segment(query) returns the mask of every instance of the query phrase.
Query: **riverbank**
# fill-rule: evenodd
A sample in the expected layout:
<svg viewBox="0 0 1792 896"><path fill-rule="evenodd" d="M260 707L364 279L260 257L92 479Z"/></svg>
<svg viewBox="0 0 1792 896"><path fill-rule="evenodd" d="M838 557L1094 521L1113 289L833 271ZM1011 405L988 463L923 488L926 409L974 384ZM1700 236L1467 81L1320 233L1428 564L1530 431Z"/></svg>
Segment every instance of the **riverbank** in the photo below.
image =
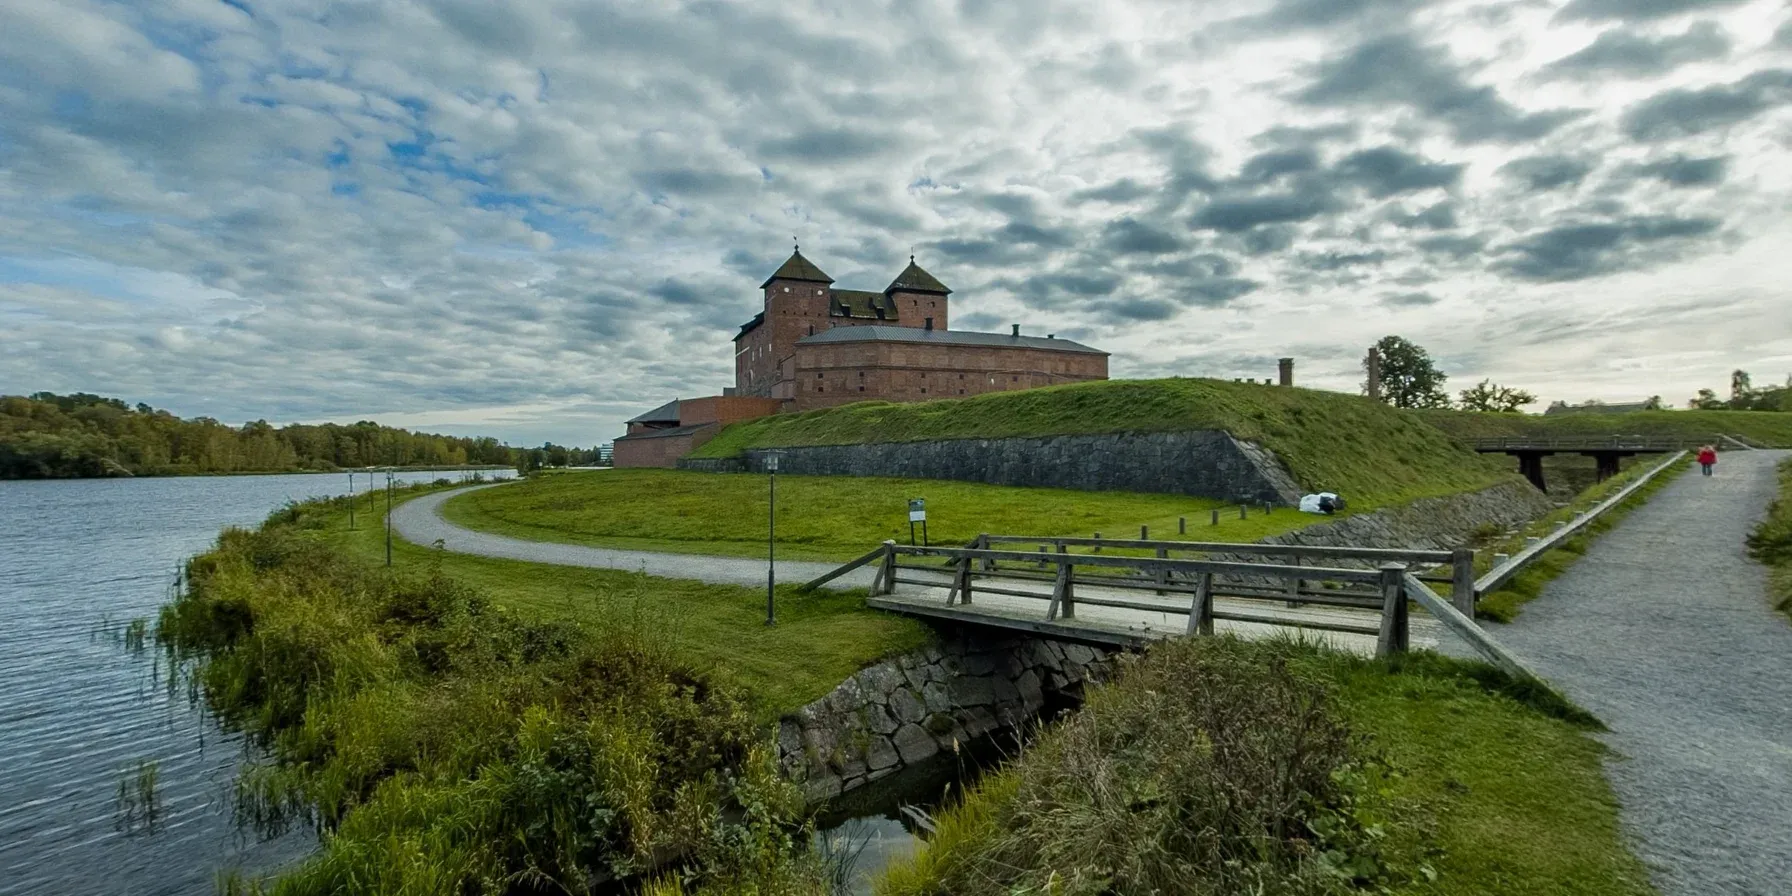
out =
<svg viewBox="0 0 1792 896"><path fill-rule="evenodd" d="M148 479L302 475L368 475L390 471L410 474L436 472L456 473L477 472L488 473L500 471L514 472L514 467L503 465L471 465L445 466L432 464L413 466L384 466L322 469L314 468L282 468L226 471L180 470L164 470L131 472L118 467L116 472L98 475L26 476L0 476L0 481L61 481L95 479Z"/></svg>

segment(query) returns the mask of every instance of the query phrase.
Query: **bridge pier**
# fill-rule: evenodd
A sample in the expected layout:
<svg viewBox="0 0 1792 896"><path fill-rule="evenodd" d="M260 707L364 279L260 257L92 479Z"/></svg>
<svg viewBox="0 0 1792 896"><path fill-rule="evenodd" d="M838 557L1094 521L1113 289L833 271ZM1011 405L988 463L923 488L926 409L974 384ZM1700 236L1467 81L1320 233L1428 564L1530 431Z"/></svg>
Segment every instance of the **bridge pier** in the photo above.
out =
<svg viewBox="0 0 1792 896"><path fill-rule="evenodd" d="M1520 473L1526 477L1534 487L1541 491L1547 491L1542 464L1543 457L1552 452L1536 451L1511 451L1510 453L1517 457L1519 461Z"/></svg>
<svg viewBox="0 0 1792 896"><path fill-rule="evenodd" d="M1594 451L1592 452L1583 452L1581 456L1589 456L1594 458L1596 462L1596 477L1598 481L1603 481L1612 477L1619 473L1621 458L1633 456L1634 452L1618 451Z"/></svg>

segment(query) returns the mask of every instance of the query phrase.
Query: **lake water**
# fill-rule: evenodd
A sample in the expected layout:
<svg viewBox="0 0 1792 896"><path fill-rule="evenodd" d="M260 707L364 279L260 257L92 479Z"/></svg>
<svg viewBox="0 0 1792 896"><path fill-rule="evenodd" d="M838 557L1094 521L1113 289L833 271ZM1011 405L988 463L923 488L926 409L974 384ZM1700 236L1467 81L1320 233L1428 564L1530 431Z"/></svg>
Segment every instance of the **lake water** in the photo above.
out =
<svg viewBox="0 0 1792 896"><path fill-rule="evenodd" d="M242 835L232 821L230 787L243 752L239 739L220 734L182 689L172 694L157 683L155 650L132 654L123 645L123 629L135 618L152 617L169 596L177 565L210 546L222 527L255 525L287 501L347 493L347 474L0 482L0 894L107 894L111 896L210 894L220 870L266 870L307 853L315 841L303 832L262 844ZM153 829L123 820L118 799L119 782L143 760L157 763L161 813ZM471 474L408 472L398 478L405 483ZM357 491L373 485L363 473L354 477Z"/></svg>

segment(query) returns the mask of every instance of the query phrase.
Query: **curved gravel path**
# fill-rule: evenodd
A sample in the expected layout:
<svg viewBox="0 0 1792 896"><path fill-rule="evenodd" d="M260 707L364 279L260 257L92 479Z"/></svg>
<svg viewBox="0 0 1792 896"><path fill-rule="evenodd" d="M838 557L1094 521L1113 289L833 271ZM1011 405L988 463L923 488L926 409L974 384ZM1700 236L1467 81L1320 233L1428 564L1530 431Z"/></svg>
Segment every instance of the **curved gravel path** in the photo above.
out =
<svg viewBox="0 0 1792 896"><path fill-rule="evenodd" d="M1612 728L1603 738L1616 752L1605 765L1622 808L1621 819L1664 896L1792 893L1792 625L1767 605L1765 570L1744 554L1744 538L1763 514L1775 491L1774 467L1787 451L1724 452L1711 479L1691 469L1636 509L1526 608L1515 624L1495 629L1496 636Z"/></svg>
<svg viewBox="0 0 1792 896"><path fill-rule="evenodd" d="M465 529L441 519L440 505L456 496L484 488L496 487L502 483L447 490L407 501L392 510L394 532L414 544L431 545L441 540L445 549L455 552L549 564L639 571L656 576L721 584L764 585L768 573L764 559L736 558L599 548L559 543L530 541ZM806 582L837 568L839 564L791 561L777 562L777 581L782 584ZM869 587L876 570L869 566L853 571L829 584L834 588Z"/></svg>

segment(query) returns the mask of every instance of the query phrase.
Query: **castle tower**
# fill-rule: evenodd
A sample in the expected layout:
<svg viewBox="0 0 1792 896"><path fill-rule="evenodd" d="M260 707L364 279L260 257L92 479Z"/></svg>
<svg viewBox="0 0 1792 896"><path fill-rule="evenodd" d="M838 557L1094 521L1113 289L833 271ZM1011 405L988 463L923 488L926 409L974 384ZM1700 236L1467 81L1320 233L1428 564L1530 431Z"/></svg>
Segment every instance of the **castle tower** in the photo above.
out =
<svg viewBox="0 0 1792 896"><path fill-rule="evenodd" d="M885 290L885 295L897 308L899 316L907 326L926 326L926 321L931 320L933 329L948 330L948 296L951 290L919 266L911 254L909 264Z"/></svg>
<svg viewBox="0 0 1792 896"><path fill-rule="evenodd" d="M790 257L762 284L764 307L761 315L745 327L736 341L736 395L788 399L793 397L795 341L828 326L829 294L833 279L800 253L797 246Z"/></svg>

